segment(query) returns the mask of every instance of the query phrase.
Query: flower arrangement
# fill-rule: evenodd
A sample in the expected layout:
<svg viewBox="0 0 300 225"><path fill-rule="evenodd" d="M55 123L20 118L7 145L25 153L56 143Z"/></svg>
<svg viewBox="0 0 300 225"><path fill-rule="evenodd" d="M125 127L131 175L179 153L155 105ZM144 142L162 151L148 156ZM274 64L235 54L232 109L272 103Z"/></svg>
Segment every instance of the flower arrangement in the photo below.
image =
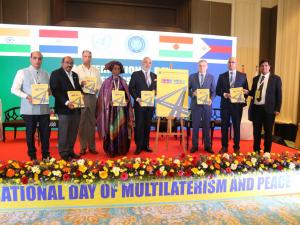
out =
<svg viewBox="0 0 300 225"><path fill-rule="evenodd" d="M220 175L226 175L280 171L300 170L300 154L296 154L292 155L287 152L281 154L269 153L254 153L242 154L236 155L235 153L229 154L195 157L183 154L173 158L162 156L155 159L145 158L134 158L130 159L126 157L120 159L103 161L94 161L86 159L75 160L68 162L52 158L46 161L34 161L22 162L11 160L4 162L0 162L0 183L21 184L41 184L57 182L90 183L95 183L99 181L121 181L142 179L146 179L182 177L206 177L210 178Z"/></svg>

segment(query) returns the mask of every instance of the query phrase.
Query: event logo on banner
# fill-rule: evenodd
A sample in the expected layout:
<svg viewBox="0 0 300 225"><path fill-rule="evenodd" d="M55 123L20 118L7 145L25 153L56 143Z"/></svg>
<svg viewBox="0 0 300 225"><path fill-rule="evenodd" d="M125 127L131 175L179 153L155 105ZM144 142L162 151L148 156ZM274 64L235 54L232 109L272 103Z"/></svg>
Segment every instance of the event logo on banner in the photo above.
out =
<svg viewBox="0 0 300 225"><path fill-rule="evenodd" d="M281 172L279 173L249 174L238 176L219 176L211 178L175 179L163 179L116 182L101 182L93 184L75 184L65 183L41 185L6 185L2 184L0 187L0 209L40 208L93 206L102 207L114 207L153 204L173 204L177 202L190 202L204 200L244 197L251 196L261 196L291 194L296 194L300 192L299 180L300 176L300 172Z"/></svg>
<svg viewBox="0 0 300 225"><path fill-rule="evenodd" d="M189 117L188 104L188 78L189 74L188 70L171 69L161 68L157 72L158 76L157 77L157 88L156 111L156 115L160 117Z"/></svg>

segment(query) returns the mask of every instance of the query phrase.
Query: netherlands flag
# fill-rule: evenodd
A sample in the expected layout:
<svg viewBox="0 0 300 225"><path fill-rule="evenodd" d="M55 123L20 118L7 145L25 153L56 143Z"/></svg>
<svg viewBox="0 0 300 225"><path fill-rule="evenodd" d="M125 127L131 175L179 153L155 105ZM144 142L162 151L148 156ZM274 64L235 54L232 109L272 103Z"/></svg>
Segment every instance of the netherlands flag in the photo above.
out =
<svg viewBox="0 0 300 225"><path fill-rule="evenodd" d="M206 38L202 38L203 41L208 45L210 49L207 53L202 56L202 58L206 59L223 60L228 60L232 55L232 49L233 41L231 40L218 39Z"/></svg>
<svg viewBox="0 0 300 225"><path fill-rule="evenodd" d="M44 53L73 54L78 54L78 31L66 30L52 30L40 29L39 32L39 50Z"/></svg>

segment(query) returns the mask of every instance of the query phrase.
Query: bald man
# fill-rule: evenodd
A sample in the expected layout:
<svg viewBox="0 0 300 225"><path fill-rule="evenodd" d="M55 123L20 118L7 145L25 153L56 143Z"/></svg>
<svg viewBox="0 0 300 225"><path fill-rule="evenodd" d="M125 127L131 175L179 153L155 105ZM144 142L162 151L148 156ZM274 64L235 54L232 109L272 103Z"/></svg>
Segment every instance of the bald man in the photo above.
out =
<svg viewBox="0 0 300 225"><path fill-rule="evenodd" d="M134 132L135 138L136 149L134 154L138 155L143 151L152 152L149 146L149 140L151 120L153 115L154 107L141 107L141 91L151 91L156 90L156 79L157 75L151 72L152 61L149 57L145 57L142 61L142 70L134 72L131 77L129 85L129 90L131 95L134 99L135 126Z"/></svg>
<svg viewBox="0 0 300 225"><path fill-rule="evenodd" d="M73 103L69 101L67 91L82 91L79 81L78 74L72 71L73 63L73 59L69 56L67 56L62 59L60 68L52 72L50 78L50 85L52 93L55 98L55 111L58 115L59 119L58 136L58 147L61 158L67 161L73 159L77 159L81 157L74 152L74 144L75 144L79 126L81 109L79 108L74 108Z"/></svg>
<svg viewBox="0 0 300 225"><path fill-rule="evenodd" d="M21 98L21 107L20 111L23 116L25 122L26 130L26 138L28 151L28 155L31 160L36 160L36 150L34 137L37 126L37 123L39 123L39 129L41 138L42 152L42 159L46 159L50 157L49 148L49 122L50 118L49 111L49 104L32 104L32 95L31 86L34 84L45 84L49 85L49 76L47 72L41 69L42 62L43 58L42 53L38 51L33 51L30 56L30 61L31 65L29 67L19 70L16 75L11 89L12 93Z"/></svg>
<svg viewBox="0 0 300 225"><path fill-rule="evenodd" d="M222 147L219 153L224 153L228 152L228 129L230 125L230 120L232 121L234 134L234 144L233 146L234 152L238 154L240 149L240 127L242 115L243 107L246 106L246 103L231 103L230 88L242 87L244 91L245 97L246 99L248 92L248 84L246 74L237 71L237 60L234 56L228 59L228 71L222 74L220 74L217 83L216 91L217 95L221 97L221 101L220 105L221 111L221 121L222 143Z"/></svg>

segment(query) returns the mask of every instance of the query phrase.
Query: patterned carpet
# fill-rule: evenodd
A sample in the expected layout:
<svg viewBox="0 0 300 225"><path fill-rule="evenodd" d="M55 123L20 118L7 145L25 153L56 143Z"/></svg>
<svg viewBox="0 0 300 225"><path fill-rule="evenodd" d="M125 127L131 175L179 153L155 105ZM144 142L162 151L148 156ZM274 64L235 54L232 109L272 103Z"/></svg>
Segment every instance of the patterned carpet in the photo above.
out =
<svg viewBox="0 0 300 225"><path fill-rule="evenodd" d="M189 204L160 205L156 206L145 206L122 208L86 208L66 209L44 210L33 210L0 212L0 224L11 225L9 224L19 225L23 224L46 225L74 224L78 225L89 224L131 225L148 224L162 225L166 224L179 225L187 224L190 225L202 225L213 224L220 225L227 224L242 225L249 224L253 225L284 224L300 224L300 195L293 195L289 196L265 197L253 198L235 199L215 201L205 201Z"/></svg>

